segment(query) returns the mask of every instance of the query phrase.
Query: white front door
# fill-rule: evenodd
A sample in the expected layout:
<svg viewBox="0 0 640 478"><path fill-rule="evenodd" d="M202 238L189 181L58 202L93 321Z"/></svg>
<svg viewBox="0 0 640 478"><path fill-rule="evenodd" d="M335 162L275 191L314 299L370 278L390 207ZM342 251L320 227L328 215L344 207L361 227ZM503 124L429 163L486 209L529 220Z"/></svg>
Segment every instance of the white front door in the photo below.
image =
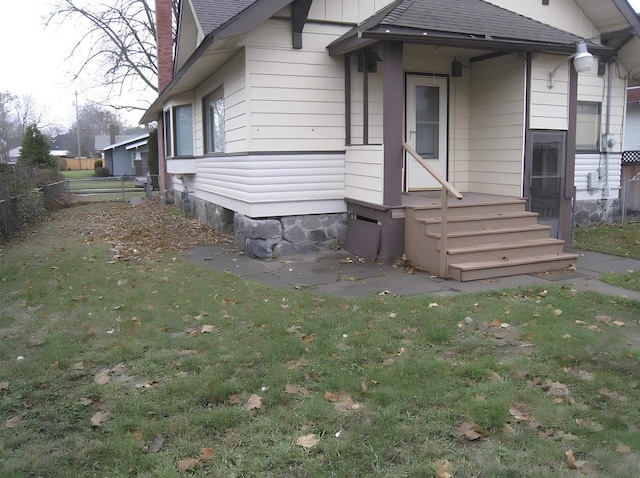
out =
<svg viewBox="0 0 640 478"><path fill-rule="evenodd" d="M445 177L447 177L447 77L409 75L407 79L406 100L406 142L411 146L429 163ZM409 155L405 154L405 191L439 188L440 184L414 159Z"/></svg>

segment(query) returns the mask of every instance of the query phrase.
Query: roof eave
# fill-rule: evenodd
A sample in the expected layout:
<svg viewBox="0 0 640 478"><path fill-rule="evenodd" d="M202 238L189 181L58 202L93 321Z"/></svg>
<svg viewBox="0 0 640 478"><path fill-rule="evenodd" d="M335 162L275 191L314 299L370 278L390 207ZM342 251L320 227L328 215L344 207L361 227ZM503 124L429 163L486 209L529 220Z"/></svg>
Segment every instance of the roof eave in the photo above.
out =
<svg viewBox="0 0 640 478"><path fill-rule="evenodd" d="M575 53L575 43L562 43L540 42L518 39L483 37L467 34L433 31L420 31L409 28L402 28L376 27L371 29L355 33L351 36L330 44L328 48L331 56L347 54L361 49L378 41L400 41L409 43L426 44L436 46L447 46L482 50L503 51L535 51L569 55ZM600 56L611 56L616 52L611 48L589 42L588 47L592 54Z"/></svg>

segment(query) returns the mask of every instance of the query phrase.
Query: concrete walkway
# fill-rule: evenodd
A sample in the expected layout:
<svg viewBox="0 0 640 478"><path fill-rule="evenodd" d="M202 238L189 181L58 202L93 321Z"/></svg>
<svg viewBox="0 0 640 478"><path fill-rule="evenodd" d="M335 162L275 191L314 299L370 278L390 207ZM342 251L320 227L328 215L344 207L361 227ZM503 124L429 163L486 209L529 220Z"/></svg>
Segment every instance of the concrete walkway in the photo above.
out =
<svg viewBox="0 0 640 478"><path fill-rule="evenodd" d="M640 293L612 286L599 281L601 274L607 272L623 273L640 270L640 261L596 253L570 250L579 255L576 269L539 274L526 274L502 278L463 282L441 279L422 272L409 273L406 268L392 265L362 262L354 255L342 250L336 251L326 250L302 255L290 256L267 261L249 258L228 245L200 246L188 253L192 261L205 267L233 273L244 279L286 290L311 289L320 293L342 296L360 297L387 293L400 296L420 296L425 295L446 296L462 293L479 292L509 288L553 285L560 286L566 285L578 290L589 290L609 295L628 298L640 301Z"/></svg>

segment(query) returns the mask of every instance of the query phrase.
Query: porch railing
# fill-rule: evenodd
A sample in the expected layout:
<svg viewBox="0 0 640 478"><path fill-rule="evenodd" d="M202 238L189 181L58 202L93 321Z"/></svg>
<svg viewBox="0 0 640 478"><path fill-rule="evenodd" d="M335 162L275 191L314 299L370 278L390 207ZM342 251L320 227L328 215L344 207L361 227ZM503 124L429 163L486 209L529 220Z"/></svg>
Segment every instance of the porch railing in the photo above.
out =
<svg viewBox="0 0 640 478"><path fill-rule="evenodd" d="M430 165L407 143L403 141L403 148L442 186L441 207L441 219L439 267L440 276L444 278L448 278L447 249L448 221L448 196L450 194L459 200L463 198L462 194L453 187L440 172L436 170Z"/></svg>

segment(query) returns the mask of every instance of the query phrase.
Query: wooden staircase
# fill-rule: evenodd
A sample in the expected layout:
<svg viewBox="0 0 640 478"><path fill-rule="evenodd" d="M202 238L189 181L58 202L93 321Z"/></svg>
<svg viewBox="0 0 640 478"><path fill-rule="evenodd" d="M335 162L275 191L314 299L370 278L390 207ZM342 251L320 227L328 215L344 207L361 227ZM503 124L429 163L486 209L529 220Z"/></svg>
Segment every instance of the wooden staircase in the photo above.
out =
<svg viewBox="0 0 640 478"><path fill-rule="evenodd" d="M537 224L537 214L525 210L526 201L518 198L494 198L490 201L478 202L458 202L454 199L448 202L448 214L446 248L446 269L449 277L459 281L466 281L564 269L576 261L577 255L563 252L564 241L548 237L551 227ZM431 273L439 274L440 252L442 248L440 210L439 205L422 206L406 206L405 211L405 252L407 259L417 267Z"/></svg>

